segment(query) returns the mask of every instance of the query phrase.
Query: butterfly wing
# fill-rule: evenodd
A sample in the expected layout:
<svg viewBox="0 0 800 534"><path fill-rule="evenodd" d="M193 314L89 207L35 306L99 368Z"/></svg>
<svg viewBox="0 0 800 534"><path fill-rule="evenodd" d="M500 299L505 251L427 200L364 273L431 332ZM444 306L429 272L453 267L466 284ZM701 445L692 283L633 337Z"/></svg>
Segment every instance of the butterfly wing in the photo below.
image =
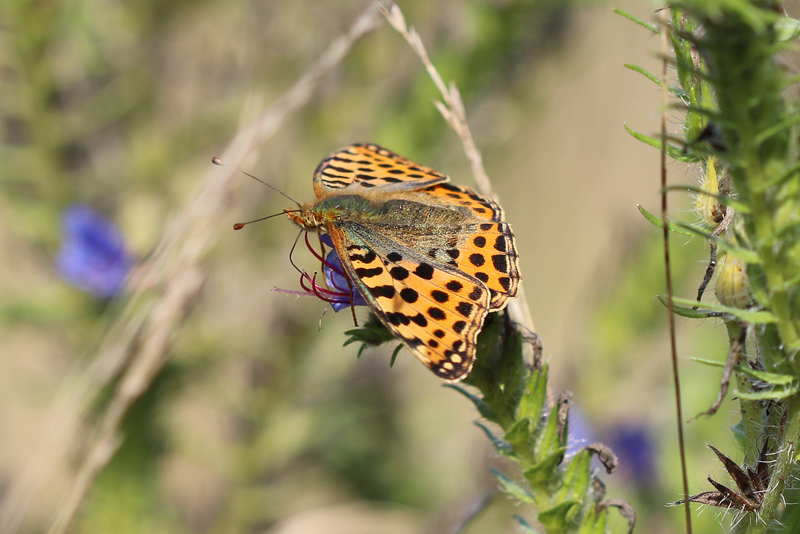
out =
<svg viewBox="0 0 800 534"><path fill-rule="evenodd" d="M357 143L332 153L319 164L315 172L313 181L315 193L318 198L330 193L347 194L374 191L388 192L414 190L449 181L449 177L429 168L414 162L378 145L367 143Z"/></svg>
<svg viewBox="0 0 800 534"><path fill-rule="evenodd" d="M514 235L510 226L504 220L504 214L500 206L492 200L481 196L468 188L445 183L432 186L414 193L422 202L447 208L460 207L468 209L467 222L459 222L456 228L449 231L449 238L442 243L443 247L423 248L429 256L435 257L480 280L486 285L491 294L490 311L502 310L510 299L516 297L521 277L519 267ZM402 235L396 237L402 240Z"/></svg>
<svg viewBox="0 0 800 534"><path fill-rule="evenodd" d="M338 225L329 227L330 236L344 268L355 286L384 325L409 348L418 359L442 379L454 382L468 376L474 362L477 338L489 309L489 294L485 286L477 279L433 258L426 257L418 252L355 223L346 221Z"/></svg>

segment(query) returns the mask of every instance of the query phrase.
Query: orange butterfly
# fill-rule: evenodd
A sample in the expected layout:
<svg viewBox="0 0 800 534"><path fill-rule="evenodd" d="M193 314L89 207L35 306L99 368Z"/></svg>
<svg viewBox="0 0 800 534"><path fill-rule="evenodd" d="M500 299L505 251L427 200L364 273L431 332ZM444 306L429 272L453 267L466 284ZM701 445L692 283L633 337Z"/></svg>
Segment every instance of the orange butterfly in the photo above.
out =
<svg viewBox="0 0 800 534"><path fill-rule="evenodd" d="M468 375L474 363L477 337L487 313L503 309L509 300L517 295L520 278L514 235L497 204L465 187L447 184L449 177L379 146L366 144L355 144L335 152L323 160L316 169L313 179L316 201L285 212L289 218L306 230L328 234L347 278L381 321L426 366L446 381L457 382Z"/></svg>

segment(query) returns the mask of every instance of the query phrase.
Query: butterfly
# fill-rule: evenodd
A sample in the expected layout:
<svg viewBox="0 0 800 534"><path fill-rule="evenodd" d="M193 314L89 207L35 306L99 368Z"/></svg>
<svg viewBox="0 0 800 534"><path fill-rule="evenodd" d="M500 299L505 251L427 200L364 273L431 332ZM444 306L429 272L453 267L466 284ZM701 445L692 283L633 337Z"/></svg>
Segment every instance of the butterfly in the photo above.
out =
<svg viewBox="0 0 800 534"><path fill-rule="evenodd" d="M517 294L520 278L514 235L499 205L467 188L448 184L449 177L375 144L358 143L334 152L323 160L314 172L313 183L316 200L292 210L284 210L287 216L305 230L327 234L349 284L359 293L384 326L436 375L449 382L461 381L471 371L475 358L477 337L488 313L500 310Z"/></svg>

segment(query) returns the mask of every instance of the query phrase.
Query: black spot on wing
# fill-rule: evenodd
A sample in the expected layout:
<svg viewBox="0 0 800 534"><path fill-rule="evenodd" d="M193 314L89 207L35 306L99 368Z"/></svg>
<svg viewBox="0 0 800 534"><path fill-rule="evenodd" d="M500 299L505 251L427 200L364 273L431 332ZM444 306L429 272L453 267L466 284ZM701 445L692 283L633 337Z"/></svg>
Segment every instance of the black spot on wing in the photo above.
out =
<svg viewBox="0 0 800 534"><path fill-rule="evenodd" d="M433 267L429 264L425 263L420 263L414 271L414 274L423 279L427 280L431 280L433 277L434 271Z"/></svg>
<svg viewBox="0 0 800 534"><path fill-rule="evenodd" d="M393 279L398 280L402 280L406 279L409 275L408 270L400 266L393 266L389 272Z"/></svg>
<svg viewBox="0 0 800 534"><path fill-rule="evenodd" d="M373 296L377 297L394 298L396 291L394 286L388 285L379 286L371 287L370 291Z"/></svg>
<svg viewBox="0 0 800 534"><path fill-rule="evenodd" d="M463 284L456 280L451 280L446 284L446 288L450 291L458 293L463 287Z"/></svg>
<svg viewBox="0 0 800 534"><path fill-rule="evenodd" d="M431 293L431 297L436 301L440 303L443 303L448 301L449 300L449 296L445 292L438 290L433 290Z"/></svg>
<svg viewBox="0 0 800 534"><path fill-rule="evenodd" d="M418 301L419 295L417 291L413 289L409 288L405 288L400 291L400 295L403 300L408 303L412 303Z"/></svg>
<svg viewBox="0 0 800 534"><path fill-rule="evenodd" d="M428 310L428 314L432 319L437 320L443 320L447 318L446 313L442 309L435 307L430 307Z"/></svg>
<svg viewBox="0 0 800 534"><path fill-rule="evenodd" d="M461 315L468 318L474 307L473 304L466 302L462 302L455 308Z"/></svg>
<svg viewBox="0 0 800 534"><path fill-rule="evenodd" d="M359 268L355 269L356 275L360 278L368 278L380 275L383 271L383 267L376 267L374 268Z"/></svg>
<svg viewBox="0 0 800 534"><path fill-rule="evenodd" d="M507 255L501 254L503 255L492 255L492 262L495 269L499 272L506 273L508 269Z"/></svg>
<svg viewBox="0 0 800 534"><path fill-rule="evenodd" d="M485 257L481 254L476 254L478 253L470 255L469 260L471 264L477 267L478 267L482 266L485 262Z"/></svg>

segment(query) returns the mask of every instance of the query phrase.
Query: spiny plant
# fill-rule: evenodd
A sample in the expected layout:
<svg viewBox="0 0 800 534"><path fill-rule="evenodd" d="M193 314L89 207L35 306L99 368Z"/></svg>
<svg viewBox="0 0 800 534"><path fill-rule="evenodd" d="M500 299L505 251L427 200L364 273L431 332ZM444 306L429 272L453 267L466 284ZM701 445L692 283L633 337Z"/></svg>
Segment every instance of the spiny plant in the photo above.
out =
<svg viewBox="0 0 800 534"><path fill-rule="evenodd" d="M683 135L660 139L628 130L635 138L663 150L676 161L699 164L704 173L699 187L689 187L696 195L697 223L668 222L669 230L708 239L712 256L695 300L674 298L674 313L691 318L720 317L726 326L730 348L726 363L697 360L724 368L718 398L702 416L714 415L734 379L741 418L732 431L744 453L741 467L717 448L710 446L734 481L735 489L708 478L713 489L686 497L687 501L733 511L733 531L751 534L764 532L778 523L784 490L795 473L795 444L800 436L800 360L800 148L797 77L789 63L800 24L784 15L779 1L692 0L670 5L665 25L658 27L622 13L654 33L667 32L675 57L668 58L677 72L677 84L667 88L677 102L673 107L684 113ZM716 270L715 302L700 301ZM639 67L631 67L661 86L666 82ZM643 211L647 218L661 227L663 220ZM788 506L785 515L795 514L796 506Z"/></svg>

